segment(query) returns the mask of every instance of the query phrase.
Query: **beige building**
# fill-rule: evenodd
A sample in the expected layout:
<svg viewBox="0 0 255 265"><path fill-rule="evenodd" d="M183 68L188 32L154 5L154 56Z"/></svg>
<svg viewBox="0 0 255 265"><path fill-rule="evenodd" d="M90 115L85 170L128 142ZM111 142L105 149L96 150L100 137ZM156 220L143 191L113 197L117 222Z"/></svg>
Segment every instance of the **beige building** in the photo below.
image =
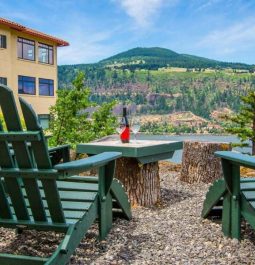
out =
<svg viewBox="0 0 255 265"><path fill-rule="evenodd" d="M0 83L5 84L13 90L16 97L21 96L32 105L38 116L43 126L46 127L49 119L49 107L55 104L56 100L56 92L58 83L57 76L57 47L69 46L68 42L26 27L14 22L1 18L0 19Z"/></svg>

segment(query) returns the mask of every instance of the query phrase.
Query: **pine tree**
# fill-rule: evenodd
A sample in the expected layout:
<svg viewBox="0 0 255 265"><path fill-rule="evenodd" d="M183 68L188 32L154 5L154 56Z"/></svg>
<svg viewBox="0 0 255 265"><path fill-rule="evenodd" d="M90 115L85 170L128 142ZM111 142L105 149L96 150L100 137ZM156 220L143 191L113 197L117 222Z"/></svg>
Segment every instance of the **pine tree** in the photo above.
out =
<svg viewBox="0 0 255 265"><path fill-rule="evenodd" d="M239 139L240 137L241 142L240 146L246 146L250 145L246 141L251 141L252 145L252 155L255 155L255 92L251 91L245 96L241 97L241 104L239 112L230 118L231 124L231 125L226 128L226 131L232 134L233 134L237 135Z"/></svg>

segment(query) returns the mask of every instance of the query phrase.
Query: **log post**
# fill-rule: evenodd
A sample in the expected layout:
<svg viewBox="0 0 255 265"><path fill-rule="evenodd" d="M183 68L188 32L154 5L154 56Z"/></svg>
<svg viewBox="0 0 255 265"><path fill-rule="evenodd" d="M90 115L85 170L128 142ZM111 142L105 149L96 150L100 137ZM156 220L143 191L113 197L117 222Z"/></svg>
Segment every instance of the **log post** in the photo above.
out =
<svg viewBox="0 0 255 265"><path fill-rule="evenodd" d="M125 188L132 205L134 206L138 205L143 206L151 206L158 202L160 198L160 186L159 169L158 162L156 162L145 164L141 164L134 158L123 157L116 160L116 166L115 173L115 177L121 181Z"/></svg>
<svg viewBox="0 0 255 265"><path fill-rule="evenodd" d="M209 142L185 141L184 143L182 159L182 166L180 180L185 182L192 183L199 182L210 183L217 179L223 177L222 173L221 162L220 158L216 158L214 155L214 151L224 151L231 150L231 147L229 143Z"/></svg>

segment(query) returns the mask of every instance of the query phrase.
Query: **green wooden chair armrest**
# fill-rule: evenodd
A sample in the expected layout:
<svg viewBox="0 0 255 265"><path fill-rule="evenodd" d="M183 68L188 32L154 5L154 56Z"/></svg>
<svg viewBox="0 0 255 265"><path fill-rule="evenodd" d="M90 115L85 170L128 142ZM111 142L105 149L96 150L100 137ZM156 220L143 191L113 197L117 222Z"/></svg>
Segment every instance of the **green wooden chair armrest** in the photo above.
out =
<svg viewBox="0 0 255 265"><path fill-rule="evenodd" d="M48 153L49 153L52 165L53 166L59 164L62 159L62 161L63 163L71 161L70 160L70 150L71 146L67 144L66 145L62 145L54 147L48 148Z"/></svg>
<svg viewBox="0 0 255 265"><path fill-rule="evenodd" d="M84 171L94 168L100 167L105 165L109 163L109 162L121 157L123 153L117 152L104 152L102 153L97 155L82 159L69 162L60 164L54 166L54 169L58 170L58 172L63 173L66 175L83 172Z"/></svg>
<svg viewBox="0 0 255 265"><path fill-rule="evenodd" d="M70 145L68 144L64 145L62 145L54 147L51 147L47 149L49 150L47 151L52 152L64 149L70 149Z"/></svg>
<svg viewBox="0 0 255 265"><path fill-rule="evenodd" d="M230 151L217 151L216 153L215 151L215 156L229 161L233 164L250 168L254 168L255 170L255 157L243 154Z"/></svg>

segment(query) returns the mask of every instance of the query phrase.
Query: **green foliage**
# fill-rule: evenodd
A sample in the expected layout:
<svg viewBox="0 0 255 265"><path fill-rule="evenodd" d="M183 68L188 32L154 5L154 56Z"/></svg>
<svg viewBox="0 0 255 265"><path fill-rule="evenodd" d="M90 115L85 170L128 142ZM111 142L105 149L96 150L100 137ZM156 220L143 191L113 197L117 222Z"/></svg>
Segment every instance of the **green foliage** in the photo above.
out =
<svg viewBox="0 0 255 265"><path fill-rule="evenodd" d="M166 122L165 123L153 122L147 122L142 125L140 131L141 132L152 134L170 134L175 133L173 134L192 133L192 134L196 133L198 128L192 127L186 126L188 125L174 126Z"/></svg>
<svg viewBox="0 0 255 265"><path fill-rule="evenodd" d="M241 142L241 146L246 146L248 145L247 141L251 141L252 143L252 155L255 155L255 93L254 91L250 91L246 96L241 97L241 104L240 111L236 114L230 118L231 123L230 125L226 127L226 131L229 133L236 135L240 138Z"/></svg>
<svg viewBox="0 0 255 265"><path fill-rule="evenodd" d="M50 112L51 116L50 129L49 129L53 136L50 140L50 145L70 144L74 147L77 143L86 142L114 133L114 127L115 119L112 114L111 110L115 103L116 102L105 103L101 106L98 106L90 101L90 97L91 93L90 89L84 86L85 77L84 73L79 72L74 80L72 89L58 90L58 97L55 106L51 107ZM84 110L90 107L94 107L95 110L90 119L89 113Z"/></svg>
<svg viewBox="0 0 255 265"><path fill-rule="evenodd" d="M1 129L6 130L6 126L2 112L0 112L0 131ZM26 128L25 122L23 117L21 117L21 125L23 129L27 129Z"/></svg>
<svg viewBox="0 0 255 265"><path fill-rule="evenodd" d="M100 108L97 109L92 115L92 128L94 128L94 132L98 133L97 134L96 137L99 138L114 133L116 125L116 120L115 116L111 115L112 108L113 108L116 103L117 102L113 101L109 103L103 103Z"/></svg>
<svg viewBox="0 0 255 265"><path fill-rule="evenodd" d="M2 130L6 130L6 124L5 124L3 115L0 111L0 132Z"/></svg>

